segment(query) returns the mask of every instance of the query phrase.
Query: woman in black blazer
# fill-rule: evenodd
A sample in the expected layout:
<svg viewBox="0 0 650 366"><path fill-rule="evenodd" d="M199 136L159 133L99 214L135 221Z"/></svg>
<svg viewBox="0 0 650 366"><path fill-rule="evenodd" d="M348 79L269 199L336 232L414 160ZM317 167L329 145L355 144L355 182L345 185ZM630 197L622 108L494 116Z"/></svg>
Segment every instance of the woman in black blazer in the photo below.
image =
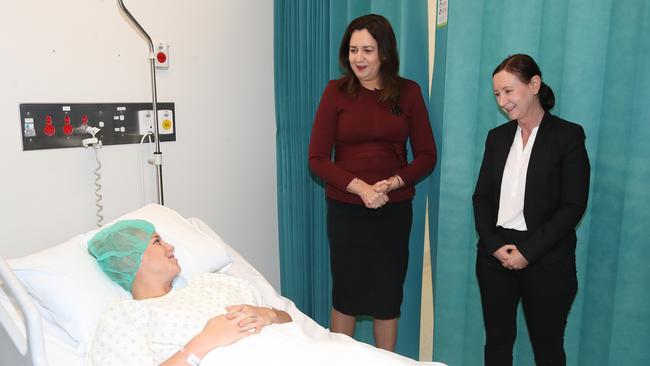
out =
<svg viewBox="0 0 650 366"><path fill-rule="evenodd" d="M478 235L476 272L481 295L486 336L484 359L486 365L512 365L512 347L516 337L516 313L521 299L537 365L566 365L563 343L567 317L577 291L575 256L576 236L575 229L586 208L589 189L590 166L584 142L585 136L582 127L549 114L555 102L552 90L542 81L540 68L529 55L518 54L506 58L493 72L493 86L497 104L512 120L488 132L483 160L473 198L475 222Z"/></svg>

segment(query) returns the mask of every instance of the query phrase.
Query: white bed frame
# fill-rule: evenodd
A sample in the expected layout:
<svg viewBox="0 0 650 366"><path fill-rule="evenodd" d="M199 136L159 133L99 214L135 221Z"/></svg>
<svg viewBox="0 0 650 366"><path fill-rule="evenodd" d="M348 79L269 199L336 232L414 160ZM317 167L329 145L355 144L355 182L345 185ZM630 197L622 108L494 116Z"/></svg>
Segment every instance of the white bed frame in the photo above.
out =
<svg viewBox="0 0 650 366"><path fill-rule="evenodd" d="M4 307L0 307L0 324L6 336L0 337L0 365L47 366L43 336L43 329L40 315L35 305L5 260L0 255L0 285L9 299L15 303L22 313L24 329L20 329L9 314L5 311Z"/></svg>

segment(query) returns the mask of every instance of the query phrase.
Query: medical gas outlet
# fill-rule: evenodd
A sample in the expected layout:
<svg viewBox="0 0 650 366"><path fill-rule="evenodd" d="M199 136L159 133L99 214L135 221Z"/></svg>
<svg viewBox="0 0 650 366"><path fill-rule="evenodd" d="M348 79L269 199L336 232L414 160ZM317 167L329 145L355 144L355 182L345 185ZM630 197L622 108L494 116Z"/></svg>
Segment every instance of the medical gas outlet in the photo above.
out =
<svg viewBox="0 0 650 366"><path fill-rule="evenodd" d="M25 103L19 105L20 111L20 119L23 147L23 151L80 147L101 141L103 146L123 144L138 144L142 143L142 137L153 131L152 103ZM175 104L170 102L160 102L156 104L158 109L159 137L161 142L176 140ZM88 131L92 128L100 129L96 133L97 142L87 140L84 145L83 140L89 138Z"/></svg>

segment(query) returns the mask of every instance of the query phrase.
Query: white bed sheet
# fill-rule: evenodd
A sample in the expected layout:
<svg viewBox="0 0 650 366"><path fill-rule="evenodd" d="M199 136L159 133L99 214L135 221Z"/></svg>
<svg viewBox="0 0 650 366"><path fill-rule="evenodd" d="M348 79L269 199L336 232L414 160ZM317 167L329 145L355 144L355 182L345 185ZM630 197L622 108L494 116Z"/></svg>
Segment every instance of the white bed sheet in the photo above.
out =
<svg viewBox="0 0 650 366"><path fill-rule="evenodd" d="M292 360L303 357L303 364L329 366L352 365L425 365L446 366L437 362L418 362L394 353L378 349L374 347L357 341L345 335L330 332L296 308L294 303L278 294L264 277L249 264L244 258L231 248L227 247L228 253L233 257L233 264L228 273L249 280L260 292L266 303L273 307L287 311L291 316L294 322L269 327L256 336L246 338L228 347L218 348L206 355L202 364L215 365L233 364L252 365L275 365L281 363L273 362L273 355L284 354L293 351ZM193 225L206 234L212 236L216 235L209 226L198 219L190 219ZM249 352L252 348L256 352Z"/></svg>
<svg viewBox="0 0 650 366"><path fill-rule="evenodd" d="M305 315L289 300L278 294L264 277L238 253L232 247L225 245L227 251L233 259L233 263L227 273L250 281L259 291L268 305L286 311L292 316L293 322L266 328L258 335L246 338L228 347L218 348L207 354L201 365L221 365L230 364L253 365L273 365L285 363L274 362L273 355L284 355L288 352L294 352L292 358L303 358L304 364L333 366L369 364L376 365L428 365L445 366L436 362L417 362L405 357L369 346L344 335L330 332ZM85 355L78 353L75 342L57 325L47 319L43 319L46 355L50 366L78 366L85 364ZM19 314L4 293L0 291L0 304L24 333L24 328ZM190 218L191 224L199 230L212 237L216 237L214 231L200 219Z"/></svg>

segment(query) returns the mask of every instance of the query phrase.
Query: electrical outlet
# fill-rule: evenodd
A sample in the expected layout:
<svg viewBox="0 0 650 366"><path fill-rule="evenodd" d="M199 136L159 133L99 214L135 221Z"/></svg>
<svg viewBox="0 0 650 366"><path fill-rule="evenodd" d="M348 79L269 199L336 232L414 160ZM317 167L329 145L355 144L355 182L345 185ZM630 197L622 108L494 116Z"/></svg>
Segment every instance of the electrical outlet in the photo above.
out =
<svg viewBox="0 0 650 366"><path fill-rule="evenodd" d="M154 131L153 124L154 122L152 110L139 110L138 113L138 118L139 133L142 137L146 135L150 132L153 133Z"/></svg>
<svg viewBox="0 0 650 366"><path fill-rule="evenodd" d="M174 124L173 111L167 109L165 110L158 110L158 120L159 134L161 135L174 134ZM139 134L142 136L146 135L149 132L154 133L154 125L153 110L138 110L138 116Z"/></svg>

